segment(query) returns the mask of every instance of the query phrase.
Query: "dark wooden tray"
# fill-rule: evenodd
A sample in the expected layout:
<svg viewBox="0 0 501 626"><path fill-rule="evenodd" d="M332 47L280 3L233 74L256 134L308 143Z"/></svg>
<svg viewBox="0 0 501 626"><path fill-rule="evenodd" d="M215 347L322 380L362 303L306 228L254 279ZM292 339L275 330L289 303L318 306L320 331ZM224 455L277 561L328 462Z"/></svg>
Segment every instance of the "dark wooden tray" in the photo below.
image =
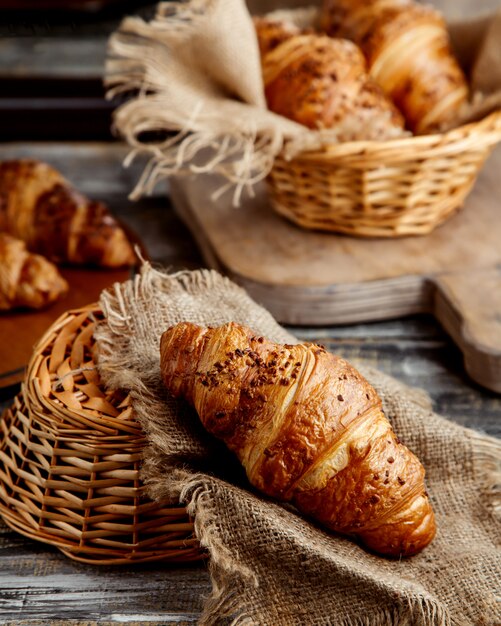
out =
<svg viewBox="0 0 501 626"><path fill-rule="evenodd" d="M64 269L60 271L69 283L69 294L49 308L41 311L22 311L0 314L0 388L10 387L22 381L26 364L30 358L35 344L50 325L63 313L68 310L89 304L98 300L101 291L116 282L121 282L128 279L132 275L130 269L114 270Z"/></svg>

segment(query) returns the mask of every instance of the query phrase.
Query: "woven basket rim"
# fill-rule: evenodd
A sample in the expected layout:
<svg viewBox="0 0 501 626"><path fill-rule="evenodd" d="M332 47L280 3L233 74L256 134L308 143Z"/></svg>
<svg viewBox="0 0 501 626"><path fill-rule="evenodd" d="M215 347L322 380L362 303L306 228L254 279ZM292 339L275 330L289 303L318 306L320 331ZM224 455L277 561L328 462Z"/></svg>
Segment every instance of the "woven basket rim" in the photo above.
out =
<svg viewBox="0 0 501 626"><path fill-rule="evenodd" d="M28 537L57 547L70 558L85 563L112 565L158 561L171 562L189 562L207 558L194 532L194 522L183 504L177 501L156 502L150 499L140 478L140 466L146 437L134 415L129 394L125 391L107 390L99 377L95 360L93 330L101 318L102 310L98 303L65 311L48 329L35 347L27 368L27 375L20 392L2 414L3 426L0 430L0 516L10 528Z"/></svg>
<svg viewBox="0 0 501 626"><path fill-rule="evenodd" d="M379 159L392 154L405 155L405 159L409 159L409 151L427 149L453 151L460 149L467 149L467 145L457 146L463 142L470 139L472 144L476 144L480 134L482 137L482 144L489 143L494 144L501 140L501 109L493 112L481 119L441 133L390 139L385 141L369 140L360 140L328 144L319 149L303 151L292 159L301 161L330 160L343 159L347 157L354 157L371 159L375 158Z"/></svg>

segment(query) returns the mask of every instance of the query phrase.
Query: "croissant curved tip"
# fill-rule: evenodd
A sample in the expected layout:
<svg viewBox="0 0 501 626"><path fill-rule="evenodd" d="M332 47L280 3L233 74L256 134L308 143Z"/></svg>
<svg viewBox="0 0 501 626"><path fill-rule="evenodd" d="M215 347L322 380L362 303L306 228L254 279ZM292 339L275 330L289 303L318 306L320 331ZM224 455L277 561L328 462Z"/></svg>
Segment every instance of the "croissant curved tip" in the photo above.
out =
<svg viewBox="0 0 501 626"><path fill-rule="evenodd" d="M436 525L434 513L426 496L422 496L422 503L423 515L416 520L400 520L394 523L383 524L377 529L361 534L360 538L365 546L376 553L395 558L408 557L416 555L429 545L436 535Z"/></svg>

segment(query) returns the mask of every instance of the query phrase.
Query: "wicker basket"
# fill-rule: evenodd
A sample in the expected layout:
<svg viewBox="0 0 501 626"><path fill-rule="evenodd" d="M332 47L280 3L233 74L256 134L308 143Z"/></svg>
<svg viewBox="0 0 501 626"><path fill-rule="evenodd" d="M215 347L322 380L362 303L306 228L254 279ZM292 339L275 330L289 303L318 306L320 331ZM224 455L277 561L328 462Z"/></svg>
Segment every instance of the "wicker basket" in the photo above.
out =
<svg viewBox="0 0 501 626"><path fill-rule="evenodd" d="M497 142L501 140L501 111L493 113L482 120L445 133L379 142L352 142L330 146L321 151L304 153L290 162L282 158L277 159L268 180L272 204L276 211L304 228L337 232L366 237L392 237L429 233L457 210L474 184L477 174Z"/></svg>
<svg viewBox="0 0 501 626"><path fill-rule="evenodd" d="M203 554L193 533L193 525L184 508L178 505L162 506L145 498L139 476L139 466L145 438L132 414L129 397L123 393L109 393L101 385L92 354L94 324L101 314L95 304L86 308L66 313L51 327L37 345L27 371L26 381L19 395L0 421L0 514L10 527L27 536L56 546L69 557L87 563L114 564L162 560L189 561L201 558Z"/></svg>

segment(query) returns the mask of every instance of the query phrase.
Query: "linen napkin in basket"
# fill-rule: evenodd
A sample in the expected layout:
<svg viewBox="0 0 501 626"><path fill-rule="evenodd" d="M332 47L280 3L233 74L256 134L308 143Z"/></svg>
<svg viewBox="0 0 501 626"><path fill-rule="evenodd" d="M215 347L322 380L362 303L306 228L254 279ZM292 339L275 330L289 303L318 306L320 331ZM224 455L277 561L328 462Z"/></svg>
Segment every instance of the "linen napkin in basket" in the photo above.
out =
<svg viewBox="0 0 501 626"><path fill-rule="evenodd" d="M166 275L145 264L140 276L103 293L100 301L105 317L96 332L100 373L108 386L130 390L134 409L143 426L149 442L142 475L152 497L181 499L195 519L195 530L202 545L208 548L213 589L205 604L201 624L216 624L227 618L232 624L369 626L444 625L493 625L501 623L501 517L499 492L495 492L495 472L501 459L501 442L456 425L432 413L425 393L407 388L395 380L372 369L360 368L382 397L384 409L399 438L417 454L426 468L427 487L437 518L438 533L432 544L416 557L398 561L372 555L350 540L325 532L291 510L256 494L248 485L234 456L203 430L194 411L184 402L171 399L162 384L159 366L159 343L162 332L169 326L184 320L204 325L219 325L231 320L248 325L257 332L279 342L294 342L294 338L235 284L213 271L205 270Z"/></svg>
<svg viewBox="0 0 501 626"><path fill-rule="evenodd" d="M291 158L302 152L338 142L340 137L358 137L362 127L367 138L379 139L382 126L372 115L356 114L340 128L312 130L267 110L265 100L257 40L251 17L243 0L188 0L184 2L164 2L159 4L154 18L147 23L138 17L127 17L110 39L106 78L110 97L123 91L138 90L138 95L122 104L114 113L115 127L131 147L130 160L139 154L149 157L149 163L131 196L135 198L151 191L158 182L174 173L189 171L221 173L228 181L227 188L233 188L235 203L239 201L240 194L269 173L278 154ZM458 56L471 73L472 105L466 107L458 123L476 120L501 107L501 10L497 16L451 25L451 34ZM315 25L319 9L311 7L281 12L283 16L303 26ZM256 7L270 11L287 5L287 0L255 1ZM151 134L173 133L177 135L153 140Z"/></svg>

